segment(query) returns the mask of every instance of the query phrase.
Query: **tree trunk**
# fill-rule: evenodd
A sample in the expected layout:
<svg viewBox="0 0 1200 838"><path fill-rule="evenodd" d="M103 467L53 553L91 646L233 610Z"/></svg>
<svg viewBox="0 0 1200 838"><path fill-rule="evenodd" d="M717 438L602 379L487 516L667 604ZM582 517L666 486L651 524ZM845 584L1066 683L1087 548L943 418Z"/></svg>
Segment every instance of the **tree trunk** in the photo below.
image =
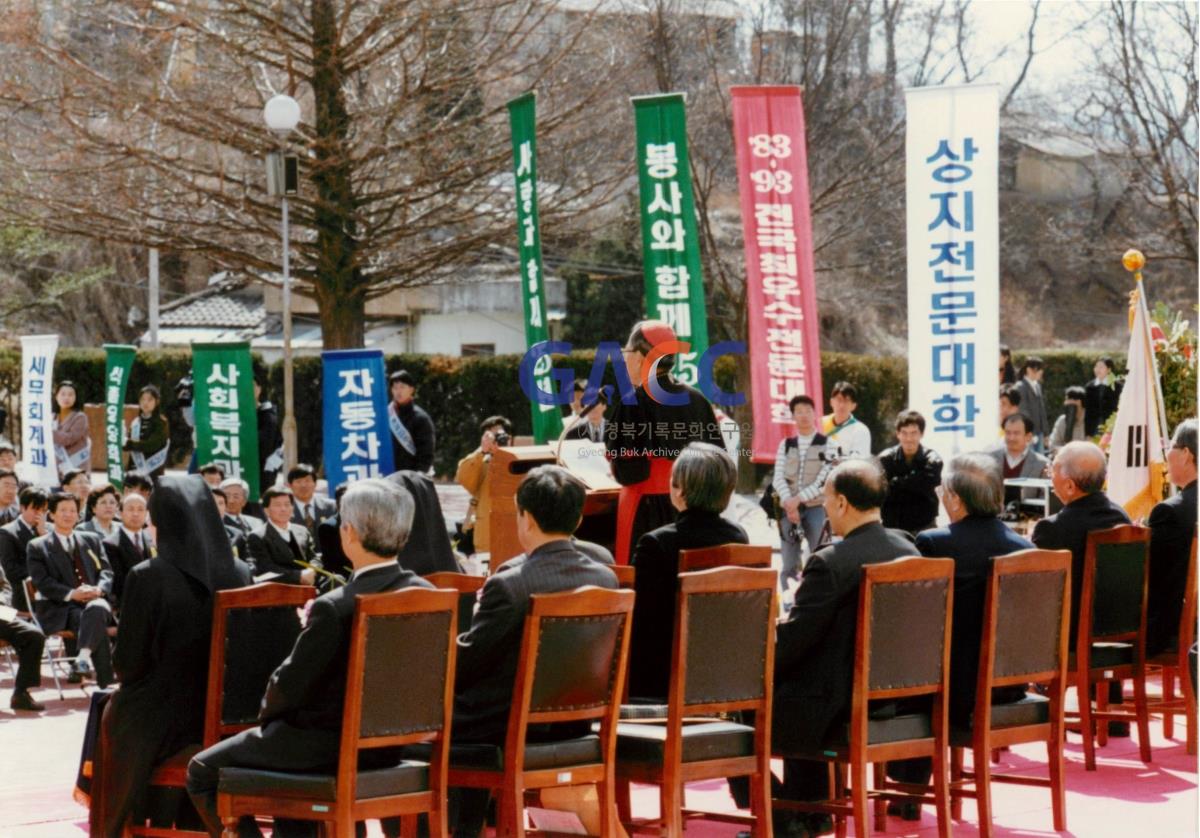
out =
<svg viewBox="0 0 1200 838"><path fill-rule="evenodd" d="M364 347L365 327L365 305L362 296L358 294L319 293L318 297L323 343L324 349L351 349Z"/></svg>

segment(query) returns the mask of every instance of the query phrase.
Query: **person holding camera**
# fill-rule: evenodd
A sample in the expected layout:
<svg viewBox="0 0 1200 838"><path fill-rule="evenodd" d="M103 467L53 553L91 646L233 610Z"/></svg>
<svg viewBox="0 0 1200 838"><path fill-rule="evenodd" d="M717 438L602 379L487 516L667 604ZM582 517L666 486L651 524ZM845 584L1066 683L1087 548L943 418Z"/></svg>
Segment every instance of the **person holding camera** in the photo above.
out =
<svg viewBox="0 0 1200 838"><path fill-rule="evenodd" d="M480 423L481 437L480 446L470 454L460 460L455 475L455 481L468 491L472 498L466 520L463 525L464 534L471 531L473 538L474 552L490 552L489 525L490 511L489 468L492 455L497 448L510 445L512 424L505 416L489 416Z"/></svg>

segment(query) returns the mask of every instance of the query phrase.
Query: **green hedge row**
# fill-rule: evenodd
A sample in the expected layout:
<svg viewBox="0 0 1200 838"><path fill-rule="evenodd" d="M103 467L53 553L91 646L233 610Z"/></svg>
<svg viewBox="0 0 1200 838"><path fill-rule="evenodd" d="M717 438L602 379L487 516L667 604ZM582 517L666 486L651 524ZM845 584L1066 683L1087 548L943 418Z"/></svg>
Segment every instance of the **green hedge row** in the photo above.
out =
<svg viewBox="0 0 1200 838"><path fill-rule="evenodd" d="M397 355L387 357L388 372L406 368L420 381L416 401L433 416L438 435L435 469L439 476L452 477L459 459L478 445L478 423L488 415L501 414L511 418L518 434L531 434L531 412L518 383L519 355L464 359L441 356ZM838 380L854 381L859 393L858 417L870 428L876 452L893 443L892 421L907 404L907 362L905 358L860 356L841 353L822 353L822 375L826 392ZM190 368L191 354L183 351L140 351L133 366L129 402L143 384L154 383L162 389L164 408L172 427L172 447L178 463L186 459L191 447L190 435L176 404L174 385ZM321 361L315 357L302 357L295 360L296 402L300 458L316 464L321 462ZM1063 391L1071 384L1082 384L1091 379L1095 353L1056 350L1036 353L1046 361L1045 387L1052 421L1058 414ZM76 383L84 402L103 402L104 352L97 349L62 349L56 357L55 382L67 377ZM0 350L0 398L14 417L20 388L19 350ZM268 394L282 411L282 361L266 366L256 357L256 372L267 376ZM726 390L736 389L736 360L728 356L719 360L714 373L719 385ZM576 353L557 362L557 367L572 367L578 377L587 377L592 365L592 353ZM1123 370L1124 358L1116 355L1117 367ZM611 371L606 371L605 383L613 383Z"/></svg>

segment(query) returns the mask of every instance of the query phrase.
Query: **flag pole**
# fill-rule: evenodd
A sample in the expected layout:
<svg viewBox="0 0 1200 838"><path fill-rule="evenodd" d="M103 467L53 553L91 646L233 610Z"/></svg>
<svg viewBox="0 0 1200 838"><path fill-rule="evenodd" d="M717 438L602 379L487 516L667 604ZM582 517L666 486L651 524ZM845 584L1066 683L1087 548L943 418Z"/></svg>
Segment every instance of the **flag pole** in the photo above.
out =
<svg viewBox="0 0 1200 838"><path fill-rule="evenodd" d="M1122 265L1134 275L1135 288L1132 294L1136 304L1140 309L1147 327L1147 339L1152 341L1146 348L1152 367L1156 399L1156 414L1160 427L1160 437L1164 445L1170 437L1165 414L1165 404L1157 362L1152 340L1149 335L1151 320L1145 298L1142 270L1146 262L1144 254L1136 249L1129 249L1122 257ZM1130 318L1132 329L1133 312L1131 307Z"/></svg>

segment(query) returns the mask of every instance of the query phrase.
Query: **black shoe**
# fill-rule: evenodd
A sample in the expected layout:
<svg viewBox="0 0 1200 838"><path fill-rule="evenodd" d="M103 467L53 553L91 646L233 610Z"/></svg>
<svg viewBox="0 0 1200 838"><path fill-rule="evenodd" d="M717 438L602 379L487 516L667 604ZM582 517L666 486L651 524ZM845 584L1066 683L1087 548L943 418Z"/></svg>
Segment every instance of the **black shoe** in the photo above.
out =
<svg viewBox="0 0 1200 838"><path fill-rule="evenodd" d="M85 677L90 677L94 676L94 671L89 661L76 659L72 664L71 671L67 681L70 683L81 683Z"/></svg>
<svg viewBox="0 0 1200 838"><path fill-rule="evenodd" d="M893 800L888 802L886 811L888 816L896 816L905 821L919 821L921 818L921 805L913 801L897 801Z"/></svg>
<svg viewBox="0 0 1200 838"><path fill-rule="evenodd" d="M1130 726L1128 722L1109 722L1108 733L1109 737L1114 738L1130 738Z"/></svg>
<svg viewBox="0 0 1200 838"><path fill-rule="evenodd" d="M10 703L11 709L19 711L38 712L45 710L45 706L32 698L28 691L23 689L14 691Z"/></svg>

